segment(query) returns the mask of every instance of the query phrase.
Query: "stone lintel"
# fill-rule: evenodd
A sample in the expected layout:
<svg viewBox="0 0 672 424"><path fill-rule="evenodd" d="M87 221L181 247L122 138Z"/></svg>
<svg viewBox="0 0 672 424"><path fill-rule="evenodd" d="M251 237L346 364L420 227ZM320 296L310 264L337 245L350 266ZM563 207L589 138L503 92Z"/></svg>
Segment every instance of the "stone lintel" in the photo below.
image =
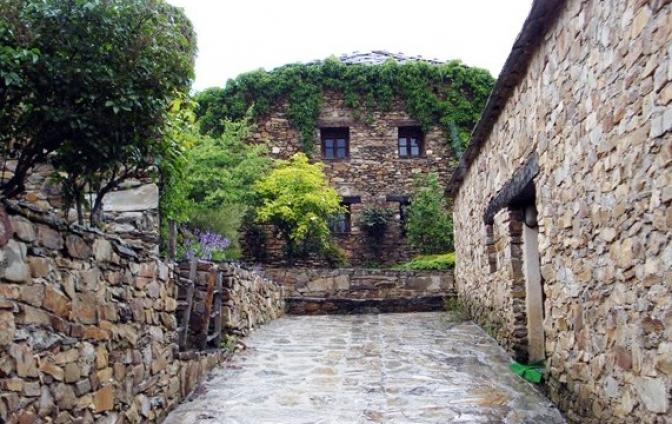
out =
<svg viewBox="0 0 672 424"><path fill-rule="evenodd" d="M420 126L420 122L414 119L390 119L386 121L388 126L393 127L401 127Z"/></svg>
<svg viewBox="0 0 672 424"><path fill-rule="evenodd" d="M494 217L499 210L524 200L528 196L534 192L530 193L530 184L535 176L539 173L539 162L538 152L533 152L525 163L502 188L489 203L484 212L483 219L486 225L493 223Z"/></svg>
<svg viewBox="0 0 672 424"><path fill-rule="evenodd" d="M317 128L330 128L347 127L351 127L355 125L355 121L350 118L322 118L317 120Z"/></svg>
<svg viewBox="0 0 672 424"><path fill-rule="evenodd" d="M398 202L403 204L407 204L410 203L410 199L409 195L403 194L392 193L387 195L386 196L386 202Z"/></svg>

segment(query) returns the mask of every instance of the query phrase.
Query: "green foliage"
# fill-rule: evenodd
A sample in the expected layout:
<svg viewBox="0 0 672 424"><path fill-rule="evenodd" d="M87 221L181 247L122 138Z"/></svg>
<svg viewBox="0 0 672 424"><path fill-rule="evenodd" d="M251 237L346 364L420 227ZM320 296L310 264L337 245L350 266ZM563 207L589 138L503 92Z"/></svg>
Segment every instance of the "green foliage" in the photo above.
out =
<svg viewBox="0 0 672 424"><path fill-rule="evenodd" d="M393 215L393 212L382 207L374 206L363 209L358 220L358 225L367 237L371 238L374 241L379 241L384 235L387 229L389 222Z"/></svg>
<svg viewBox="0 0 672 424"><path fill-rule="evenodd" d="M288 160L277 161L273 170L253 185L253 191L257 198L258 205L254 211L254 222L261 224L272 224L283 239L286 258L291 265L299 253L320 253L329 248L330 230L328 224L329 217L343 211L338 194L327 182L321 163L311 164L305 154L297 153Z"/></svg>
<svg viewBox="0 0 672 424"><path fill-rule="evenodd" d="M411 246L424 254L434 254L453 250L453 226L444 195L436 174L417 175L414 181L414 190L411 203L408 209L408 219L406 225L407 236Z"/></svg>
<svg viewBox="0 0 672 424"><path fill-rule="evenodd" d="M246 206L241 204L232 204L224 203L213 209L203 208L195 208L190 217L190 226L208 232L219 234L229 239L231 243L225 250L226 259L239 259L241 256L241 250L239 240L239 231L246 208Z"/></svg>
<svg viewBox="0 0 672 424"><path fill-rule="evenodd" d="M253 145L245 143L245 139L249 133L249 124L245 120L237 122L223 122L224 132L216 138L200 134L189 122L185 122L178 128L182 130L172 138L178 140L181 152L187 148L183 153L175 158L175 162L163 162L161 167L162 173L162 193L161 202L162 223L166 224L170 218L181 223L188 222L190 229L222 235L232 242L225 252L227 259L236 259L240 257L239 229L252 200L251 187L254 182L268 171L271 164L265 145ZM164 227L163 233L168 234Z"/></svg>
<svg viewBox="0 0 672 424"><path fill-rule="evenodd" d="M234 122L226 120L222 122L223 132L216 137L205 135L199 135L188 155L188 164L185 171L188 188L187 197L195 203L198 212L206 211L220 208L224 205L247 204L252 200L250 196L250 189L254 182L270 168L271 160L267 154L267 146L262 144L258 145L247 144L245 140L250 131L247 119Z"/></svg>
<svg viewBox="0 0 672 424"><path fill-rule="evenodd" d="M8 198L21 192L26 174L34 164L51 159L58 170L66 175L61 181L81 210L84 189L97 191L97 199L93 206L92 219L96 217L104 195L126 178L144 177L148 168L171 155L175 140L170 138L174 133L166 124L172 109L180 109L181 93L186 93L191 84L196 46L192 26L182 11L160 0L1 0L0 5L0 127L0 154L17 159L16 171L11 179L0 181L0 190Z"/></svg>
<svg viewBox="0 0 672 424"><path fill-rule="evenodd" d="M225 334L222 339L220 346L223 349L229 352L235 352L237 345L238 341L236 336L234 335L229 334Z"/></svg>
<svg viewBox="0 0 672 424"><path fill-rule="evenodd" d="M441 271L454 269L455 263L455 253L443 253L445 254L429 255L421 255L404 264L393 267L396 270L432 270Z"/></svg>
<svg viewBox="0 0 672 424"><path fill-rule="evenodd" d="M189 165L189 153L192 149L198 137L198 131L194 127L194 119L193 108L195 103L184 94L174 101L167 117L164 142L169 143L166 147L164 156L157 160L160 182L160 213L162 225L166 224L171 220L184 223L188 218L188 213L192 204L188 198L189 187L186 170Z"/></svg>
<svg viewBox="0 0 672 424"><path fill-rule="evenodd" d="M335 91L344 94L346 106L353 108L353 118L371 120L373 111L386 111L391 108L396 98L401 99L406 112L419 121L426 131L433 124L441 125L448 139L450 123L455 125L462 144L469 140L469 132L477 121L494 84L494 80L487 70L469 67L458 61L451 61L442 65L432 65L422 62L409 62L401 64L391 60L379 66L359 65L345 65L333 57L317 64L291 64L269 71L259 70L243 74L233 80L229 80L224 88L211 88L197 95L198 108L197 113L203 133L219 134L224 130L220 121L224 118L235 120L242 118L252 104L254 119L268 114L272 106L286 100L288 105L286 113L291 124L299 130L305 153L312 154L314 131L323 101L323 92Z"/></svg>
<svg viewBox="0 0 672 424"><path fill-rule="evenodd" d="M465 305L458 298L453 296L454 297L447 297L443 299L443 306L445 311L450 313L450 315L453 321L464 321L469 319L468 311Z"/></svg>
<svg viewBox="0 0 672 424"><path fill-rule="evenodd" d="M329 267L334 268L340 268L344 267L348 265L348 259L344 250L337 245L337 244L333 242L329 242L321 251L321 255L324 259Z"/></svg>

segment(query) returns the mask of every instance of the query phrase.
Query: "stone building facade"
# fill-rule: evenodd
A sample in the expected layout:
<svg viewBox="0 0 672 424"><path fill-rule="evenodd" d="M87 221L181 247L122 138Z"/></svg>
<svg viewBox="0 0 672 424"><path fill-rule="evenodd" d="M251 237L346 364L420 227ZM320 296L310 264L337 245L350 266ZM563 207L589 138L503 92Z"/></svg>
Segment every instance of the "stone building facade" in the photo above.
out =
<svg viewBox="0 0 672 424"><path fill-rule="evenodd" d="M474 129L471 142L447 189L453 195L457 262L455 277L458 292L475 318L521 361L546 359L546 391L574 423L672 423L672 7L669 0L536 0L501 74L479 124Z"/></svg>
<svg viewBox="0 0 672 424"><path fill-rule="evenodd" d="M436 125L422 132L419 122L411 117L404 109L401 99L397 99L387 112L374 111L369 117L359 117L359 111L346 106L343 93L326 92L314 136L314 147L312 158L323 163L328 181L338 191L348 212L335 227L335 241L346 253L350 266L360 266L374 263L388 265L406 261L413 253L404 235L403 226L414 174L438 173L441 183L447 182L457 162L443 129ZM302 150L299 131L291 125L286 114L287 104L274 105L269 114L254 124L250 142L269 141L272 158L286 159ZM357 225L362 209L369 207L383 208L392 212L393 218L383 239L376 243L369 241ZM342 56L341 62L376 65L389 58L404 62L404 56L374 53L367 55ZM265 251L268 255L265 262L282 266L281 241L268 238ZM435 61L428 61L432 64L440 64Z"/></svg>

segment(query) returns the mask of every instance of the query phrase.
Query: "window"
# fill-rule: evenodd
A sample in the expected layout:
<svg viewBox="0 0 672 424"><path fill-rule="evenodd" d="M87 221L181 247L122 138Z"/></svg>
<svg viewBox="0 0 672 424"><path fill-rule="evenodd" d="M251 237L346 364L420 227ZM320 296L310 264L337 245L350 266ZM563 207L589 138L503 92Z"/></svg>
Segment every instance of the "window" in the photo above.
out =
<svg viewBox="0 0 672 424"><path fill-rule="evenodd" d="M341 234L345 234L350 233L351 229L351 208L350 204L343 204L347 211L336 214L332 217L329 222L330 229L332 233L336 235Z"/></svg>
<svg viewBox="0 0 672 424"><path fill-rule="evenodd" d="M423 146L423 136L421 128L416 126L411 127L398 127L398 152L400 158L413 158L422 156Z"/></svg>
<svg viewBox="0 0 672 424"><path fill-rule="evenodd" d="M408 220L409 212L410 200L408 195L402 194L389 194L385 196L387 202L398 202L399 218L400 233L402 237L406 237L406 224Z"/></svg>
<svg viewBox="0 0 672 424"><path fill-rule="evenodd" d="M332 234L337 235L349 234L351 231L351 218L352 214L351 205L361 203L361 196L344 196L342 199L341 204L347 211L335 215L329 220L329 224Z"/></svg>
<svg viewBox="0 0 672 424"><path fill-rule="evenodd" d="M348 157L349 153L349 128L345 127L339 128L325 128L321 129L321 135L322 157L325 159L344 159Z"/></svg>
<svg viewBox="0 0 672 424"><path fill-rule="evenodd" d="M399 221L401 236L404 237L406 236L406 225L408 221L409 211L410 202L408 200L404 202L399 202L399 217L400 217Z"/></svg>

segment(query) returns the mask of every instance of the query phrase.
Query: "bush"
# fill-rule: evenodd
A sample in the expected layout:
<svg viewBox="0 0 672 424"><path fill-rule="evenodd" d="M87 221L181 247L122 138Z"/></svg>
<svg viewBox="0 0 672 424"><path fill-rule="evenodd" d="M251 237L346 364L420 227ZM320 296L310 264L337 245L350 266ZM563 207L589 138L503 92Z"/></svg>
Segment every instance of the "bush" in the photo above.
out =
<svg viewBox="0 0 672 424"><path fill-rule="evenodd" d="M449 208L444 198L443 191L439 184L437 174L430 174L426 176L417 176L414 182L415 186L411 204L408 210L408 218L406 229L409 242L413 248L424 254L436 254L453 250L453 224L448 212Z"/></svg>
<svg viewBox="0 0 672 424"><path fill-rule="evenodd" d="M421 255L404 264L395 266L393 269L398 270L434 270L441 271L454 269L455 263L455 253L448 253L433 255Z"/></svg>
<svg viewBox="0 0 672 424"><path fill-rule="evenodd" d="M202 232L197 229L192 230L183 226L183 242L178 256L187 259L192 259L196 258L206 260L210 260L219 261L229 259L226 255L226 250L231 244L230 240L217 233L207 232Z"/></svg>
<svg viewBox="0 0 672 424"><path fill-rule="evenodd" d="M226 259L239 259L241 256L241 252L239 240L239 229L243 219L245 208L238 204L223 204L214 209L208 210L201 210L194 212L190 222L190 226L198 229L202 232L209 232L219 234L230 240L230 244L226 250Z"/></svg>
<svg viewBox="0 0 672 424"><path fill-rule="evenodd" d="M368 207L363 210L358 221L358 225L366 236L376 241L380 240L384 235L387 229L389 222L393 215L392 211L379 207Z"/></svg>
<svg viewBox="0 0 672 424"><path fill-rule="evenodd" d="M301 259L307 255L318 254L329 248L330 238L329 218L338 213L344 212L338 193L329 184L324 173L324 165L320 163L311 164L305 154L297 153L288 160L276 160L274 169L252 185L252 191L258 202L254 210L253 221L257 224L272 224L283 241L285 258L288 264L292 265L296 259Z"/></svg>

